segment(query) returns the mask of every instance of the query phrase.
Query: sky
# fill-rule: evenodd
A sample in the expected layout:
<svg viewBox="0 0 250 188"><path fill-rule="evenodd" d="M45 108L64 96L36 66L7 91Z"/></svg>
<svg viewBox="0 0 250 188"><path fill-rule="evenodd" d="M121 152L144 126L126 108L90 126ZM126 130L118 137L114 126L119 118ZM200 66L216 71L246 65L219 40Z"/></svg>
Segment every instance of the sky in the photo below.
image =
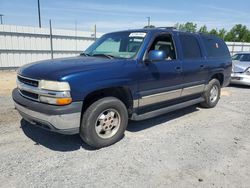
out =
<svg viewBox="0 0 250 188"><path fill-rule="evenodd" d="M172 26L177 23L194 22L200 27L205 24L209 29L214 28L220 29L223 28L229 29L236 24L242 24L246 25L250 28L250 0L176 0L172 1L168 0L153 0L149 1L143 0L128 0L124 1L120 0L94 0L90 1L84 0L40 0L42 27L48 27L49 19L51 19L54 28L73 29L77 28L79 30L92 31L96 23L98 33L99 32L108 32L127 29L141 28L147 24L147 17L151 17L151 24L157 26ZM0 0L0 14L4 15L3 19L4 24L13 25L38 26L38 21L37 0Z"/></svg>

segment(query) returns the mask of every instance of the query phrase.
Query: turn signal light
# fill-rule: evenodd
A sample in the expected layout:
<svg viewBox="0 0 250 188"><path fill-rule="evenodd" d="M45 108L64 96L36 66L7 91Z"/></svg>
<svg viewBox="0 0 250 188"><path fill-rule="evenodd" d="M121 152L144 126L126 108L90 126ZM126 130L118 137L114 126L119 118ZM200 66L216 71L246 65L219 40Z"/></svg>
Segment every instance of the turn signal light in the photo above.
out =
<svg viewBox="0 0 250 188"><path fill-rule="evenodd" d="M71 103L72 102L72 98L57 98L56 100L56 104L59 105L66 105Z"/></svg>

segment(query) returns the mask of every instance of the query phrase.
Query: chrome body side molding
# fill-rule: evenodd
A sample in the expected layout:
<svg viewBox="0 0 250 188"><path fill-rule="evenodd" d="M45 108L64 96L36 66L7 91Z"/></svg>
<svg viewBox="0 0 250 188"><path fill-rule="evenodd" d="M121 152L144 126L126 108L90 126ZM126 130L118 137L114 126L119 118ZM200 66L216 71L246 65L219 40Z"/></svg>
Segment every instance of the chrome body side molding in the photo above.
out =
<svg viewBox="0 0 250 188"><path fill-rule="evenodd" d="M190 87L184 88L182 90L181 96L187 96L199 93L202 93L204 91L205 87L205 85L203 84L199 85Z"/></svg>
<svg viewBox="0 0 250 188"><path fill-rule="evenodd" d="M177 98L179 98L181 95L182 90L180 89L176 90L175 90L167 92L159 93L155 94L142 97L143 98L139 100L139 106L143 106L153 104L158 103L162 101L165 101Z"/></svg>
<svg viewBox="0 0 250 188"><path fill-rule="evenodd" d="M178 98L187 96L197 94L204 92L205 88L205 84L201 84L199 85L193 86L180 89L168 91L167 92L163 92L150 95L144 96L140 99L139 100L139 107L142 107L148 105L155 104L161 102L168 101L173 99L177 99Z"/></svg>

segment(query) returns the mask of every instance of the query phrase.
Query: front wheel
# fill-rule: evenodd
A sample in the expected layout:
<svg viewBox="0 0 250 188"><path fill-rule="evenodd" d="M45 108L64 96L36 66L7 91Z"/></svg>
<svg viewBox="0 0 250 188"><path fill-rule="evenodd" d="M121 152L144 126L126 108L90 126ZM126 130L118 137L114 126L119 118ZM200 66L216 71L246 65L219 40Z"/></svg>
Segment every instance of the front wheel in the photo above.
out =
<svg viewBox="0 0 250 188"><path fill-rule="evenodd" d="M221 90L220 82L216 79L212 79L209 83L207 87L207 89L204 93L203 96L205 100L205 101L200 104L203 107L208 108L212 108L216 106L220 98Z"/></svg>
<svg viewBox="0 0 250 188"><path fill-rule="evenodd" d="M113 144L120 140L123 136L127 126L128 120L128 113L125 105L118 99L114 97L105 97L95 102L87 108L83 115L82 120L80 131L80 135L85 142L89 145L95 148L99 148L108 146Z"/></svg>

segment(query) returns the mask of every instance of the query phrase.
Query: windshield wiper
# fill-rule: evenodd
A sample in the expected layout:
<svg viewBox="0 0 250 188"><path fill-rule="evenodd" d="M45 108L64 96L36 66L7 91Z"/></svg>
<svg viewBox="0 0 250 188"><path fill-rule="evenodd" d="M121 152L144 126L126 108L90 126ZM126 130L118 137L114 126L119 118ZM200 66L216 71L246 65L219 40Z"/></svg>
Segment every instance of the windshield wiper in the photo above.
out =
<svg viewBox="0 0 250 188"><path fill-rule="evenodd" d="M110 59L114 59L115 57L111 55L105 54L92 54L92 56L100 56L105 57Z"/></svg>
<svg viewBox="0 0 250 188"><path fill-rule="evenodd" d="M90 56L90 55L84 52L80 53L80 56L85 56L86 57Z"/></svg>

